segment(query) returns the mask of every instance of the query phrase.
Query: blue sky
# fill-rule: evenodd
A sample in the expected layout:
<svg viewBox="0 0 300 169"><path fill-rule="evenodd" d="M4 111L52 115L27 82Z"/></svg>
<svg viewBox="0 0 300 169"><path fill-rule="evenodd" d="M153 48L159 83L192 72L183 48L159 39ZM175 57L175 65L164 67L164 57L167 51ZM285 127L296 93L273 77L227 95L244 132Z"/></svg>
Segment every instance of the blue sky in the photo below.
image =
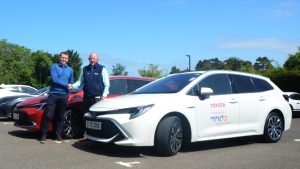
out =
<svg viewBox="0 0 300 169"><path fill-rule="evenodd" d="M69 49L73 49L79 52L85 65L88 64L87 56L92 50L97 52L101 55L100 63L106 66L111 73L112 65L120 63L126 66L130 75L138 76L137 69L143 68L150 64L158 64L160 68L169 71L173 65L181 69L186 69L188 65L188 59L185 55L190 55L193 69L198 61L218 57L221 61L233 56L241 59L248 60L254 63L257 57L266 56L281 65L285 62L289 54L295 53L300 45L300 0L231 0L223 1L212 0L208 1L200 0L86 0L2 0L0 8L1 23L0 28L0 39L5 39L9 42L21 45L34 50L42 50L53 54Z"/></svg>

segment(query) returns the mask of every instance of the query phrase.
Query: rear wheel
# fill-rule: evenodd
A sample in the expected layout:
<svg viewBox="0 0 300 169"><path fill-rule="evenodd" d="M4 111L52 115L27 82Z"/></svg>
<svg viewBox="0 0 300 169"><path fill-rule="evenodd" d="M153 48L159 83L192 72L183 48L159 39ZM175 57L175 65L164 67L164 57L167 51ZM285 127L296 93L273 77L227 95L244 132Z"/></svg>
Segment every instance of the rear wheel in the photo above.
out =
<svg viewBox="0 0 300 169"><path fill-rule="evenodd" d="M80 131L80 128L77 122L77 117L75 116L77 116L72 110L69 110L65 111L65 113L63 119L64 117L64 124L62 132L62 135L63 137L68 139L69 138L73 138L79 135Z"/></svg>
<svg viewBox="0 0 300 169"><path fill-rule="evenodd" d="M183 141L183 132L182 123L179 117L175 116L171 116L164 119L159 123L155 136L155 148L158 153L165 156L169 156L176 155L177 153L180 149L182 145Z"/></svg>
<svg viewBox="0 0 300 169"><path fill-rule="evenodd" d="M264 129L264 133L263 137L266 142L274 143L279 141L282 135L284 129L283 128L283 122L282 118L279 114L275 112L271 112L268 116L266 120Z"/></svg>

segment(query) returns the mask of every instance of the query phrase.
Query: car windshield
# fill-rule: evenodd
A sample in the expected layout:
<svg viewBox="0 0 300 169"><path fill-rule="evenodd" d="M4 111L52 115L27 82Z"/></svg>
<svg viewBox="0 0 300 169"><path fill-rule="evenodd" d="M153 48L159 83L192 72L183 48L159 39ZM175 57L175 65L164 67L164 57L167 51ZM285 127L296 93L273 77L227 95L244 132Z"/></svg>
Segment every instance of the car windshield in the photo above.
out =
<svg viewBox="0 0 300 169"><path fill-rule="evenodd" d="M31 94L34 95L41 95L47 92L48 90L49 92L49 87L45 87L41 89L40 89L33 93Z"/></svg>
<svg viewBox="0 0 300 169"><path fill-rule="evenodd" d="M144 94L163 93L176 93L183 89L186 86L195 79L201 75L201 73L187 73L183 74L179 74L171 75L156 81L137 90L131 93L134 94Z"/></svg>

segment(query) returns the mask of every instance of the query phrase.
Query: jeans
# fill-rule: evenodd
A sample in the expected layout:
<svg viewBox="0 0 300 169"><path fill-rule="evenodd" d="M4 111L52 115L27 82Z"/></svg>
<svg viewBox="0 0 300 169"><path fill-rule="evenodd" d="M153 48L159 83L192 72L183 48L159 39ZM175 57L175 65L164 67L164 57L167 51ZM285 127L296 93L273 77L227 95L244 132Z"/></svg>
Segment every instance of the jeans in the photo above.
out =
<svg viewBox="0 0 300 169"><path fill-rule="evenodd" d="M49 124L51 121L53 122L54 116L56 120L57 118L57 125L54 125L56 123L51 123L54 124L52 125L55 130L56 128L56 135L61 135L63 126L64 119L63 118L66 106L67 106L68 100L68 94L56 94L50 93L48 97L48 101L45 114L44 114L43 118L42 127L42 131L43 135L47 135Z"/></svg>

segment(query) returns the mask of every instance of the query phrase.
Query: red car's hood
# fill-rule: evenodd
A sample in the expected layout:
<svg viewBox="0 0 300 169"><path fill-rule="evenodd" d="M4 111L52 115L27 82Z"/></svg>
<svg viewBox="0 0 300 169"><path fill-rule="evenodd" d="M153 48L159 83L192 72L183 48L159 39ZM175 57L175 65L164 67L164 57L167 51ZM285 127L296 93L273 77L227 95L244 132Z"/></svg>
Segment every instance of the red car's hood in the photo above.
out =
<svg viewBox="0 0 300 169"><path fill-rule="evenodd" d="M37 96L39 97L35 97L29 98L18 104L18 106L24 106L38 104L41 102L39 101L46 100L47 100L48 96Z"/></svg>

